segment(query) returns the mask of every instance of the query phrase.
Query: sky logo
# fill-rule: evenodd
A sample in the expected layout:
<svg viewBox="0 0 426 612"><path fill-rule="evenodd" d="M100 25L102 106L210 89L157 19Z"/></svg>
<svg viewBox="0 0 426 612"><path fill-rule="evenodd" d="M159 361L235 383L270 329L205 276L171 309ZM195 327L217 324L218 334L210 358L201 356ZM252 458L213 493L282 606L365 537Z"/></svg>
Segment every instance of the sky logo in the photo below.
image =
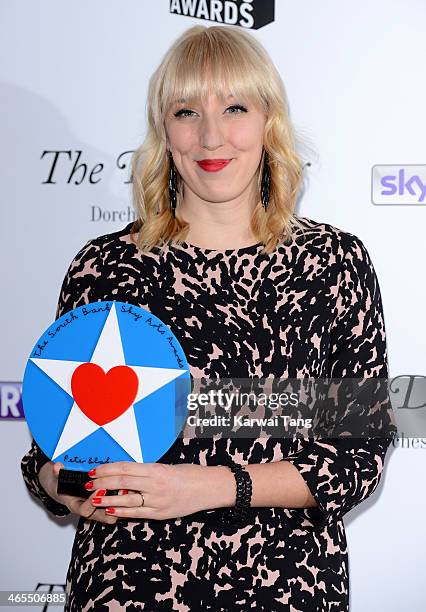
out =
<svg viewBox="0 0 426 612"><path fill-rule="evenodd" d="M372 203L376 205L426 205L426 165L376 165L372 167Z"/></svg>
<svg viewBox="0 0 426 612"><path fill-rule="evenodd" d="M5 382L0 384L0 419L25 419L22 402L22 382Z"/></svg>

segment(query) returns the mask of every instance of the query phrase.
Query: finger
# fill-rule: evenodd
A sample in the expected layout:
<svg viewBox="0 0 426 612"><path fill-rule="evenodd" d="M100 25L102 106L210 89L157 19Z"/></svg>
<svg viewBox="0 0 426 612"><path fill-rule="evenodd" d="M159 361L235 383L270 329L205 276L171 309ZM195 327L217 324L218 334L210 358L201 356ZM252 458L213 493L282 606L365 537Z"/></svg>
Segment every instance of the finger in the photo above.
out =
<svg viewBox="0 0 426 612"><path fill-rule="evenodd" d="M92 500L96 497L97 492L99 498L99 492L104 493L105 490L101 491L97 490L92 494L88 498L81 501L77 498L76 503L79 504L78 509L78 513L85 518L90 518L94 514L93 509L97 507L92 504Z"/></svg>
<svg viewBox="0 0 426 612"><path fill-rule="evenodd" d="M117 517L112 516L105 513L106 512L102 509L95 509L94 513L87 518L87 520L100 522L104 524L114 524L118 521Z"/></svg>
<svg viewBox="0 0 426 612"><path fill-rule="evenodd" d="M71 505L78 508L86 499L85 497L73 496L65 494L60 494L59 496L62 501L67 505L69 506Z"/></svg>
<svg viewBox="0 0 426 612"><path fill-rule="evenodd" d="M65 505L73 512L79 514L79 509L84 502L86 501L86 497L80 497L71 495L63 494L59 494L58 496L61 502Z"/></svg>
<svg viewBox="0 0 426 612"><path fill-rule="evenodd" d="M95 520L105 524L114 524L117 522L117 518L106 514L104 510L95 508L90 504L91 508L90 512L86 510L87 502L97 494L102 493L102 490L96 490L86 501L86 498L82 498L66 495L61 495L62 499L69 509L75 514L82 516L88 520Z"/></svg>
<svg viewBox="0 0 426 612"><path fill-rule="evenodd" d="M97 477L112 476L124 474L139 476L149 476L152 471L152 466L157 466L157 462L151 463L141 463L120 461L122 462L115 462L103 464L95 468L91 469L88 473L90 477Z"/></svg>
<svg viewBox="0 0 426 612"><path fill-rule="evenodd" d="M109 490L130 489L137 491L146 489L147 480L145 477L133 476L123 474L121 475L109 476L97 478L94 478L85 484L85 488L90 491L101 488Z"/></svg>
<svg viewBox="0 0 426 612"><path fill-rule="evenodd" d="M113 516L119 518L127 518L150 519L157 519L159 518L157 509L143 505L145 506L131 507L126 507L122 506L114 507L109 506L105 508L105 514Z"/></svg>
<svg viewBox="0 0 426 612"><path fill-rule="evenodd" d="M104 524L115 525L113 524L117 523L118 519L117 517L110 516L103 511L99 511L101 515L102 518L98 520Z"/></svg>
<svg viewBox="0 0 426 612"><path fill-rule="evenodd" d="M80 513L82 506L84 514L80 514L83 516L88 520L94 520L106 524L115 524L118 519L114 517L105 513L104 509L98 509L91 504L91 501L96 494L97 493L102 493L105 491L97 491L86 500L82 500L80 507ZM90 506L90 511L86 511L86 506Z"/></svg>
<svg viewBox="0 0 426 612"><path fill-rule="evenodd" d="M59 476L59 473L61 469L63 469L64 466L63 465L61 462L55 462L53 466L53 472L55 476Z"/></svg>
<svg viewBox="0 0 426 612"><path fill-rule="evenodd" d="M136 507L141 506L141 493L136 492L123 495L109 496L94 496L90 498L91 502L94 507L106 507L110 506L129 507ZM146 503L146 495L144 492L144 497L145 501L144 506Z"/></svg>

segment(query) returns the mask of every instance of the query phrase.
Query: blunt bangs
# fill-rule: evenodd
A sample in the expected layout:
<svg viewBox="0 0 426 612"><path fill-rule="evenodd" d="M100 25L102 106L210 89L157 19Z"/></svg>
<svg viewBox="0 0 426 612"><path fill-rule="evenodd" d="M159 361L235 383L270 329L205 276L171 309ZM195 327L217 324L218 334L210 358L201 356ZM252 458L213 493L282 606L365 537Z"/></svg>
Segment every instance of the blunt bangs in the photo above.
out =
<svg viewBox="0 0 426 612"><path fill-rule="evenodd" d="M228 103L228 96L233 95L237 101L250 103L267 113L268 108L266 91L263 86L266 77L259 69L259 58L254 58L253 48L247 44L243 36L240 41L228 38L223 32L207 28L199 36L186 39L176 48L164 74L162 91L160 96L163 113L163 118L175 104L180 103L190 104L197 101L205 102L212 91L224 103Z"/></svg>

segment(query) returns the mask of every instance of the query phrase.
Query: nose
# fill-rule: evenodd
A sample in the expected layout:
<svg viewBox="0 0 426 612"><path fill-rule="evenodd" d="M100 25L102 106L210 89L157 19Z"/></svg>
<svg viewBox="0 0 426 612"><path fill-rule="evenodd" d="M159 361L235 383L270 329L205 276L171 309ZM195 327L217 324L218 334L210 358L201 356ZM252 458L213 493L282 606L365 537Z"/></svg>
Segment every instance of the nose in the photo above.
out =
<svg viewBox="0 0 426 612"><path fill-rule="evenodd" d="M202 148L209 150L214 150L224 145L224 134L219 120L212 116L206 114L200 123L200 132L199 137Z"/></svg>

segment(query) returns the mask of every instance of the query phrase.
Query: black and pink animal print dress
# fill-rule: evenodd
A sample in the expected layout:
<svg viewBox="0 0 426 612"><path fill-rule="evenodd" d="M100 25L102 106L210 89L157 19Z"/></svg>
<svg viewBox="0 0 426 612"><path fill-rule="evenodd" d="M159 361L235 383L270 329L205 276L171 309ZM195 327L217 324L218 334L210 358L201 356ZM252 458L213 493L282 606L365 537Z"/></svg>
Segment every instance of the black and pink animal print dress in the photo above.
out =
<svg viewBox="0 0 426 612"><path fill-rule="evenodd" d="M111 300L127 302L147 309L168 325L183 346L193 378L344 377L388 377L385 329L379 285L370 257L361 239L329 224L299 216L305 227L303 240L279 245L272 254L261 253L262 244L222 252L184 243L142 254L131 238L131 223L122 230L89 240L71 262L60 293L57 316L88 302ZM380 481L390 438L364 439L362 445L352 447L335 445L332 440L178 438L160 461L164 463L191 463L208 465L260 463L285 460L298 467L318 505L310 508L252 508L247 526L222 530L218 508L172 520L118 520L115 526L80 518L65 582L70 601L65 609L74 612L102 611L195 612L277 611L300 612L344 612L349 610L348 555L343 516L373 493ZM21 462L26 487L57 517L69 514L68 509L45 494L36 475L48 459L34 442Z"/></svg>

